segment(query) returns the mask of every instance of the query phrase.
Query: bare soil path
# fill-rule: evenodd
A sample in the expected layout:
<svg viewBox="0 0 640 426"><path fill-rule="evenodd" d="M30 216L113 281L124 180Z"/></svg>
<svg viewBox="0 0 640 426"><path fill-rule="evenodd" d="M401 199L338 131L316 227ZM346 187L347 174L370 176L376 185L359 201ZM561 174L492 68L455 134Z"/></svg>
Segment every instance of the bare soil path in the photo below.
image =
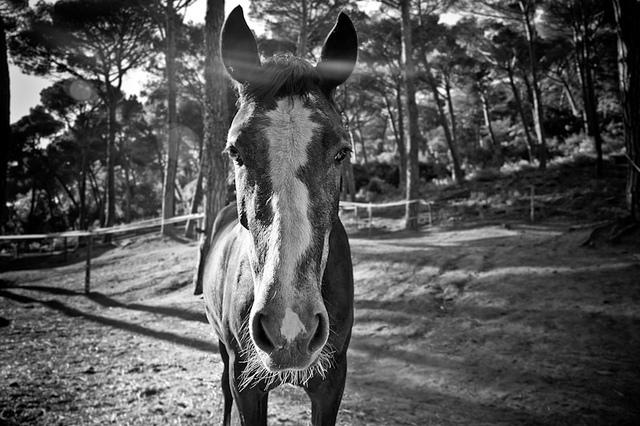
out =
<svg viewBox="0 0 640 426"><path fill-rule="evenodd" d="M640 249L627 246L592 249L579 247L587 232L568 232L568 223L500 226L479 223L456 227L425 229L417 233L394 232L352 233L351 239L356 281L356 320L350 352L350 372L338 423L345 425L421 425L640 424ZM92 295L82 294L84 265L79 259L68 264L0 273L0 424L83 425L219 424L221 419L220 360L199 299L191 295L190 283L197 246L148 236L127 245L102 252L94 259ZM311 415L306 397L299 389L283 387L270 398L270 425L307 424Z"/></svg>

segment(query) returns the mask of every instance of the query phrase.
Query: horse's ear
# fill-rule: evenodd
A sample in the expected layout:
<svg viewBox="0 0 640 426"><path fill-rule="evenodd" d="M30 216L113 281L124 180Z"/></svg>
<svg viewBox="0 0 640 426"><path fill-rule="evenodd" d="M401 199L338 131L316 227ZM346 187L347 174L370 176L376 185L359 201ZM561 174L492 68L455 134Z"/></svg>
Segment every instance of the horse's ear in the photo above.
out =
<svg viewBox="0 0 640 426"><path fill-rule="evenodd" d="M225 21L221 35L220 48L223 63L227 71L234 80L240 83L247 83L256 73L260 66L260 60L256 41L253 34L244 19L242 7L238 6L234 8Z"/></svg>
<svg viewBox="0 0 640 426"><path fill-rule="evenodd" d="M321 78L322 87L327 90L331 90L344 82L351 74L355 66L358 53L358 40L355 28L350 18L343 12L341 12L336 23L328 35L322 48L320 61L316 68Z"/></svg>

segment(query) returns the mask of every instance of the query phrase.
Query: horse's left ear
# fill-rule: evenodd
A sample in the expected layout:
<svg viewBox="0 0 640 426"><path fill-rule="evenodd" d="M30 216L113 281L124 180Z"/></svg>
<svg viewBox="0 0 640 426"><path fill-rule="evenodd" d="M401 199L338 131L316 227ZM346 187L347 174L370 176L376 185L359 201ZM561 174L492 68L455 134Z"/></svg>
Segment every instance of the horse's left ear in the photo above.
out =
<svg viewBox="0 0 640 426"><path fill-rule="evenodd" d="M356 63L358 52L358 40L355 28L350 18L343 12L341 12L336 23L328 35L322 48L320 61L316 67L321 79L321 85L323 89L329 91L341 84L351 75Z"/></svg>

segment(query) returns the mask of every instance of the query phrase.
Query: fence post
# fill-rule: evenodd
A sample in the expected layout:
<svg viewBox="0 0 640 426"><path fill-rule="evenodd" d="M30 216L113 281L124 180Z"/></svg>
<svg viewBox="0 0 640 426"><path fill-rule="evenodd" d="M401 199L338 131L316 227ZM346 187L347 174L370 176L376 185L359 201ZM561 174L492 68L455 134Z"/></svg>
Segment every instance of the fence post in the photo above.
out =
<svg viewBox="0 0 640 426"><path fill-rule="evenodd" d="M530 221L533 223L535 220L535 206L534 201L535 191L535 187L532 185L530 188Z"/></svg>
<svg viewBox="0 0 640 426"><path fill-rule="evenodd" d="M67 250L68 250L67 237L64 237L63 240L63 258L65 263L66 263L68 259Z"/></svg>
<svg viewBox="0 0 640 426"><path fill-rule="evenodd" d="M87 243L86 260L85 280L84 287L84 293L89 295L90 291L90 285L91 265L92 245L93 237L90 233L86 238Z"/></svg>
<svg viewBox="0 0 640 426"><path fill-rule="evenodd" d="M354 206L354 211L355 221L356 229L359 229L358 218L358 205Z"/></svg>
<svg viewBox="0 0 640 426"><path fill-rule="evenodd" d="M369 202L368 209L368 231L369 235L371 234L372 224L372 204L373 203Z"/></svg>

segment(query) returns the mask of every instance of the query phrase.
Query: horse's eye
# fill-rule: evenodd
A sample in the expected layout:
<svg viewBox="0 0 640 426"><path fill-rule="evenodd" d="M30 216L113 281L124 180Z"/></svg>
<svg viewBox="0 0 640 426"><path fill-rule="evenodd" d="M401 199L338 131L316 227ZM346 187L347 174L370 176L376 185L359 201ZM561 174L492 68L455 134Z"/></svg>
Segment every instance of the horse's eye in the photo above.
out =
<svg viewBox="0 0 640 426"><path fill-rule="evenodd" d="M351 152L351 149L349 148L342 148L335 156L334 158L337 163L339 163L343 161Z"/></svg>
<svg viewBox="0 0 640 426"><path fill-rule="evenodd" d="M227 148L227 151L230 157L235 161L238 166L242 166L243 165L243 161L238 150L235 146L232 145Z"/></svg>

